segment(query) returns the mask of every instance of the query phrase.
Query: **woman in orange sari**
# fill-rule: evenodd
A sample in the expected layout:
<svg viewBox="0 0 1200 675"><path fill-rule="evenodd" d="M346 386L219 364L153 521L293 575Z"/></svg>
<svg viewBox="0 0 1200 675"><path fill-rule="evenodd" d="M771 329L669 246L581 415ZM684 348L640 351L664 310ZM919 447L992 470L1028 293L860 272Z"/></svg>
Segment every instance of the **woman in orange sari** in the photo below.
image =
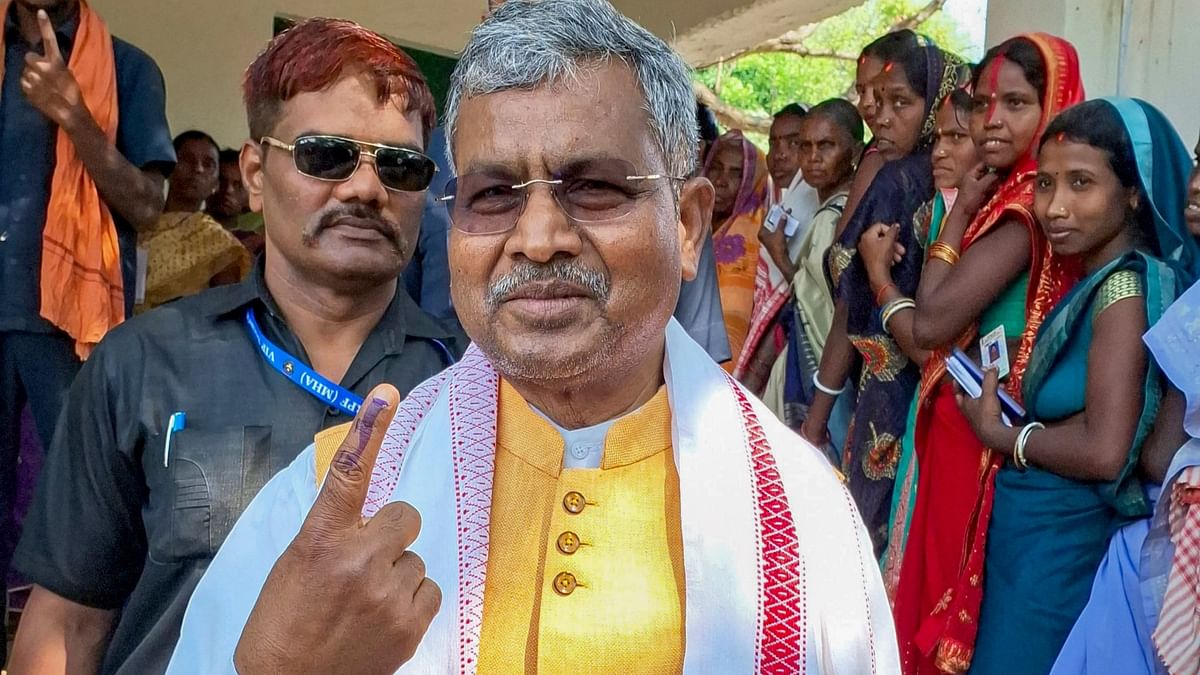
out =
<svg viewBox="0 0 1200 675"><path fill-rule="evenodd" d="M997 467L1003 458L995 458L976 437L956 405L954 385L946 374L945 358L954 346L977 355L977 339L1001 328L1015 356L1004 386L1018 400L1025 367L1041 320L1079 276L1072 263L1049 255L1049 247L1033 215L1033 189L1037 166L1035 141L1059 111L1084 99L1076 52L1068 42L1043 33L1015 37L988 51L975 74L971 131L984 161L966 180L936 242L932 243L916 299L914 337L919 346L936 350L924 367L918 397L915 442L920 467L917 500L896 592L895 613L904 673L964 673L970 666L982 594L984 546Z"/></svg>
<svg viewBox="0 0 1200 675"><path fill-rule="evenodd" d="M716 195L713 216L713 243L721 302L732 355L736 358L741 352L746 339L754 307L755 282L760 248L758 233L763 222L770 192L770 184L765 155L736 129L720 137L711 149L705 165L704 174L714 185ZM725 367L733 368L731 362Z"/></svg>

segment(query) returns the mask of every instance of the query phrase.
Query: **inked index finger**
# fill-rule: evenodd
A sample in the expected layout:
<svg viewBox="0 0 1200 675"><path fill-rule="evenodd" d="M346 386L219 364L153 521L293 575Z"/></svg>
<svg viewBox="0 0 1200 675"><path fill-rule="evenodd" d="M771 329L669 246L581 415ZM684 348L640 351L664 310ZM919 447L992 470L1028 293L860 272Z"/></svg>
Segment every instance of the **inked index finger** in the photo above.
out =
<svg viewBox="0 0 1200 675"><path fill-rule="evenodd" d="M366 498L371 477L384 436L395 414L400 398L396 388L386 384L376 387L366 398L350 430L334 455L321 489L311 510L308 520L336 528L357 527Z"/></svg>
<svg viewBox="0 0 1200 675"><path fill-rule="evenodd" d="M48 15L45 10L38 10L37 17L39 27L42 39L42 48L44 56L57 63L62 63L63 59L57 41L53 25Z"/></svg>

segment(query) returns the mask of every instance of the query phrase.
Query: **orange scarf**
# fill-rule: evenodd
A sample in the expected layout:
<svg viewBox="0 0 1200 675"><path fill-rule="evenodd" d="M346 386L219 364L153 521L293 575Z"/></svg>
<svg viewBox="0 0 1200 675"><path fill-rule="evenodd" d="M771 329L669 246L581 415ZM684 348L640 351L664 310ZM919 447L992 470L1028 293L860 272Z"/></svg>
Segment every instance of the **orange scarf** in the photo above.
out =
<svg viewBox="0 0 1200 675"><path fill-rule="evenodd" d="M713 233L714 253L720 298L732 356L724 367L731 373L745 344L754 310L755 288L760 245L758 233L765 218L771 186L764 154L737 130L732 130L718 139L710 151L704 167L706 174L720 148L737 143L743 154L742 181L738 191L732 213Z"/></svg>
<svg viewBox="0 0 1200 675"><path fill-rule="evenodd" d="M121 262L115 220L67 135L60 127L56 142L56 164L52 179L44 229L40 279L41 315L74 339L78 356L83 360L107 332L125 319L125 310ZM111 35L102 19L90 9L86 0L80 0L77 32L67 66L80 86L84 104L111 141L115 142L118 124L116 69ZM12 1L0 4L0 20L7 16ZM3 35L0 31L0 53L3 49ZM0 61L0 79L3 75L3 65Z"/></svg>

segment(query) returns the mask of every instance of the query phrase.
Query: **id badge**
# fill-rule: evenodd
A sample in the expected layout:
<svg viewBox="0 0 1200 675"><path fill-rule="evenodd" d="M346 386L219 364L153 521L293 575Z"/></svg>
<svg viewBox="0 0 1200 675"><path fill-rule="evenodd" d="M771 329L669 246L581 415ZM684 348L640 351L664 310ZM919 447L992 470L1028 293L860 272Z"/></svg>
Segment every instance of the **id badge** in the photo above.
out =
<svg viewBox="0 0 1200 675"><path fill-rule="evenodd" d="M145 299L148 267L148 250L140 247L136 249L136 270L135 293L135 304L139 304L144 303Z"/></svg>
<svg viewBox="0 0 1200 675"><path fill-rule="evenodd" d="M981 362L983 369L996 368L1000 379L1005 378L1010 371L1010 367L1006 336L1003 325L1000 325L981 338L979 343L980 347Z"/></svg>
<svg viewBox="0 0 1200 675"><path fill-rule="evenodd" d="M778 229L780 222L784 217L785 213L781 206L777 204L771 207L764 221L764 228L770 232L774 232Z"/></svg>
<svg viewBox="0 0 1200 675"><path fill-rule="evenodd" d="M792 238L801 225L800 221L789 212L785 213L786 221L784 228L785 237Z"/></svg>

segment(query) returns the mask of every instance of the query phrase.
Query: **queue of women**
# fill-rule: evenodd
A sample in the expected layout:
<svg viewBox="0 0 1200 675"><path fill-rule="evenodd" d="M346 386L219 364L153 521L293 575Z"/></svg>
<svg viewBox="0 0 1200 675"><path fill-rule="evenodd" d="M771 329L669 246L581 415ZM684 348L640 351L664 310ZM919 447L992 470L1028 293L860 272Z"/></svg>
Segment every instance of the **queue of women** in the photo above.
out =
<svg viewBox="0 0 1200 675"><path fill-rule="evenodd" d="M721 297L734 358L727 368L840 468L872 536L893 606L905 673L1159 673L1200 674L1200 381L1200 230L1200 182L1185 144L1164 115L1147 101L1117 98L1086 100L1074 46L1049 34L1021 34L989 50L978 65L968 64L912 31L884 35L864 49L857 65L858 104L830 100L790 116L797 130L770 141L791 143L800 167L790 185L773 185L765 156L737 130L716 139L703 166L717 189L713 235ZM982 365L976 395L949 363Z"/></svg>

